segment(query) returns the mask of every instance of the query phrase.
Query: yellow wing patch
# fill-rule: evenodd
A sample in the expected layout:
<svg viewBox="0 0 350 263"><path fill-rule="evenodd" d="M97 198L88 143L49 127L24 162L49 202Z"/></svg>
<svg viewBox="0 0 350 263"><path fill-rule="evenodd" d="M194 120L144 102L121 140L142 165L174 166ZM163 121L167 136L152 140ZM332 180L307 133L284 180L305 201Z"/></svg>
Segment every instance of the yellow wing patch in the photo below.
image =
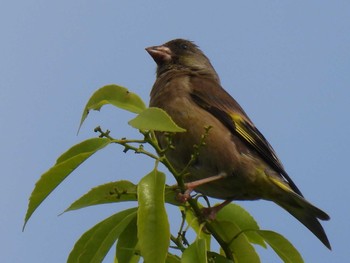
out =
<svg viewBox="0 0 350 263"><path fill-rule="evenodd" d="M232 119L234 123L234 126L237 132L247 141L252 145L256 145L256 140L248 133L250 132L246 130L243 124L246 122L242 116L238 114L230 113L232 114L229 114Z"/></svg>

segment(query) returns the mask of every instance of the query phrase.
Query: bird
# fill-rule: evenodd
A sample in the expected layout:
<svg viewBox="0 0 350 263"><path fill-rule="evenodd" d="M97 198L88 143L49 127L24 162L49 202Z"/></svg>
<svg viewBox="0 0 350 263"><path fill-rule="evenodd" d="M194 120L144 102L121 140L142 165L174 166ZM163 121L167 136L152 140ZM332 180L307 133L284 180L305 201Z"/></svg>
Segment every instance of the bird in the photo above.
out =
<svg viewBox="0 0 350 263"><path fill-rule="evenodd" d="M183 179L187 182L192 183L194 190L204 195L229 202L236 200L257 200L261 199L271 201L283 208L309 229L327 248L331 250L331 245L319 220L330 220L329 215L306 200L301 192L288 174L271 145L254 124L240 105L221 85L220 78L208 58L193 41L182 39L175 39L160 45L145 48L157 65L155 82L151 90L149 106L162 109L173 119L175 123L187 131L182 133L176 133L171 139L171 147L164 153L176 170L181 171L186 168L188 173ZM169 135L157 131L156 136L160 146L164 148L169 144ZM194 161L190 162L197 144L197 155ZM205 134L205 142L199 147L203 138ZM196 183L201 181L207 180L203 183Z"/></svg>

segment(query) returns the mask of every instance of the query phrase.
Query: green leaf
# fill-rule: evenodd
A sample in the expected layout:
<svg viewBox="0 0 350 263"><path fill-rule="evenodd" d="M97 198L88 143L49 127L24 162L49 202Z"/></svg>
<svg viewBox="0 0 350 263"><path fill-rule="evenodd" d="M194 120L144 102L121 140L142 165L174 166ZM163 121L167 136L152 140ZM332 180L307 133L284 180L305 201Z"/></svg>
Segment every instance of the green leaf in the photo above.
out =
<svg viewBox="0 0 350 263"><path fill-rule="evenodd" d="M181 259L176 255L175 255L168 253L165 263L181 263Z"/></svg>
<svg viewBox="0 0 350 263"><path fill-rule="evenodd" d="M76 145L71 148L57 159L56 164L43 174L39 180L36 184L34 189L30 197L27 211L24 224L23 229L31 216L37 208L50 193L71 173L82 163L87 159L94 153L110 144L111 140L104 138L93 138L82 142Z"/></svg>
<svg viewBox="0 0 350 263"><path fill-rule="evenodd" d="M235 263L231 260L230 260L223 256L217 253L210 251L207 252L208 262L219 263Z"/></svg>
<svg viewBox="0 0 350 263"><path fill-rule="evenodd" d="M254 248L248 240L246 236L242 231L237 225L230 221L220 220L216 220L212 222L212 224L216 231L226 243L228 243L230 248L233 253L234 257L234 263L243 263L247 262L252 263L260 263L259 257Z"/></svg>
<svg viewBox="0 0 350 263"><path fill-rule="evenodd" d="M118 240L117 242L116 251L116 255L118 262L123 262L128 263L133 262L137 262L140 257L136 247L138 242L137 235L137 219L136 217L132 219L128 225L120 235Z"/></svg>
<svg viewBox="0 0 350 263"><path fill-rule="evenodd" d="M92 189L87 193L81 197L72 204L64 212L75 210L90 206L109 203L113 203L129 201L137 201L137 186L129 181L123 180L120 181L112 182L98 186Z"/></svg>
<svg viewBox="0 0 350 263"><path fill-rule="evenodd" d="M240 229L244 231L244 233L250 242L260 245L265 248L267 248L263 238L255 231L245 231L248 230L259 230L259 226L255 220L245 209L238 205L233 203L230 203L221 209L218 213L216 219L220 221L221 220L230 221L237 225Z"/></svg>
<svg viewBox="0 0 350 263"><path fill-rule="evenodd" d="M186 130L178 126L165 111L159 108L151 107L152 108L148 108L143 111L133 119L128 122L131 126L137 129L142 130L152 130L156 131L175 132L185 132Z"/></svg>
<svg viewBox="0 0 350 263"><path fill-rule="evenodd" d="M145 262L160 263L164 263L167 256L167 253L170 242L170 229L164 203L165 174L155 169L147 175L143 177L138 185L138 192L139 204L137 224L138 226L138 236L141 253Z"/></svg>
<svg viewBox="0 0 350 263"><path fill-rule="evenodd" d="M177 206L184 206L185 204L186 203L179 201L177 197L178 197L179 191L175 188L172 186L167 186L166 184L165 191L165 202L169 204L171 204Z"/></svg>
<svg viewBox="0 0 350 263"><path fill-rule="evenodd" d="M244 235L239 235L233 242L231 246L232 250L234 251L234 255L235 263L243 263L247 262L252 263L259 263L261 262L259 257L255 250L255 249L248 240L246 236Z"/></svg>
<svg viewBox="0 0 350 263"><path fill-rule="evenodd" d="M206 246L208 250L210 250L211 240L211 235L206 233L201 225L198 220L198 218L194 213L193 209L187 209L184 207L180 207L180 210L184 211L185 213L186 220L189 226L196 232L197 236L197 238L202 239L204 239L206 242ZM201 207L201 205L202 204L198 203L198 206Z"/></svg>
<svg viewBox="0 0 350 263"><path fill-rule="evenodd" d="M100 110L103 105L110 104L122 109L135 113L139 113L145 109L146 107L144 103L140 97L134 93L130 92L124 87L113 84L107 85L97 90L90 98L84 109L79 127L80 129L90 110Z"/></svg>
<svg viewBox="0 0 350 263"><path fill-rule="evenodd" d="M181 263L194 263L192 262L201 263L207 263L207 256L206 241L203 239L196 239L183 253L181 261Z"/></svg>
<svg viewBox="0 0 350 263"><path fill-rule="evenodd" d="M261 235L264 239L272 248L285 263L302 263L304 262L301 256L294 246L284 237L276 232L264 230L260 230L256 232Z"/></svg>
<svg viewBox="0 0 350 263"><path fill-rule="evenodd" d="M67 263L83 263L87 262L92 263L100 263L108 252L113 244L119 236L132 220L136 217L137 213L137 208L132 208L120 212L115 214L99 223L89 230L83 234L79 240L76 243L68 258Z"/></svg>
<svg viewBox="0 0 350 263"><path fill-rule="evenodd" d="M131 182L126 180L122 180L120 181L112 182L101 185L91 189L90 191L81 197L69 206L64 212L75 210L95 205L111 203L125 202L130 201L137 201L137 186ZM177 206L183 206L184 204L176 199L177 193L172 186L165 186L165 202Z"/></svg>

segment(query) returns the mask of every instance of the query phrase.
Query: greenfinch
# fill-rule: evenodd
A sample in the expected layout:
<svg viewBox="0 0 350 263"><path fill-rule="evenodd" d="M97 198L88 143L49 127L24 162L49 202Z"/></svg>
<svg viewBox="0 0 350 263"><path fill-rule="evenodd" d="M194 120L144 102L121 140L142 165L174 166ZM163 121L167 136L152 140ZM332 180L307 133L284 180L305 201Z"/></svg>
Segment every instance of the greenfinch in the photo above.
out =
<svg viewBox="0 0 350 263"><path fill-rule="evenodd" d="M286 210L308 228L327 248L331 249L329 241L319 221L331 219L325 212L308 202L287 173L272 147L262 134L255 126L239 104L221 86L219 77L209 60L194 42L182 39L176 39L159 46L148 47L146 50L157 64L156 79L150 94L150 106L160 108L166 111L179 126L187 130L183 133L177 133L171 138L172 147L166 151L166 155L176 170L181 171L186 168L189 174L185 178L186 182L197 182L208 178L208 182L195 184L195 191L214 198L222 199L228 202L232 200L253 200L264 199L274 202ZM164 133L156 133L160 146L165 147L169 138ZM198 152L195 160L188 165L195 150L195 145L199 145L206 132L205 144L196 148Z"/></svg>

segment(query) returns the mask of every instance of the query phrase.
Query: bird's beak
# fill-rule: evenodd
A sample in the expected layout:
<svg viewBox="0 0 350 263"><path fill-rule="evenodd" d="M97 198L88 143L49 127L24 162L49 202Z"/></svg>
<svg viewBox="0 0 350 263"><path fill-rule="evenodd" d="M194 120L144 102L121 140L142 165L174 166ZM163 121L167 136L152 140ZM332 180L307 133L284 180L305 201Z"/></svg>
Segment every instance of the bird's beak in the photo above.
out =
<svg viewBox="0 0 350 263"><path fill-rule="evenodd" d="M172 57L172 53L170 49L167 47L162 45L160 46L154 46L145 48L146 50L152 57L157 64L160 64L171 61Z"/></svg>

